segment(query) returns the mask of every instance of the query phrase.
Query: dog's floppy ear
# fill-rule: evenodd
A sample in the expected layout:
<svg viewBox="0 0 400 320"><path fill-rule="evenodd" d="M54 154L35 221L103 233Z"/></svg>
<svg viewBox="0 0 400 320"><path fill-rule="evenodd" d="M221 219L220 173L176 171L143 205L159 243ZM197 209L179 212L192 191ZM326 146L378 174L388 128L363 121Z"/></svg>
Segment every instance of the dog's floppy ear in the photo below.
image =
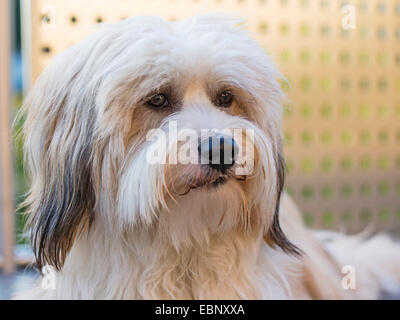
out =
<svg viewBox="0 0 400 320"><path fill-rule="evenodd" d="M78 62L68 65L70 56L64 55L51 64L41 75L25 102L24 109L27 113L24 129L25 143L24 147L26 164L32 183L29 196L25 202L29 216L29 222L31 241L36 258L38 268L41 270L44 265L49 264L57 270L61 269L75 239L82 230L90 225L94 217L95 198L93 188L91 169L91 157L94 110L93 94L87 94L83 91L86 86L80 74L80 66Z"/></svg>
<svg viewBox="0 0 400 320"><path fill-rule="evenodd" d="M279 221L280 201L284 185L285 179L285 162L284 157L281 150L281 143L279 143L278 151L276 152L275 161L276 170L277 174L277 184L276 188L277 192L277 198L273 217L272 222L268 229L264 235L264 239L271 247L278 246L285 252L292 255L299 256L304 252L300 249L289 240L282 230Z"/></svg>

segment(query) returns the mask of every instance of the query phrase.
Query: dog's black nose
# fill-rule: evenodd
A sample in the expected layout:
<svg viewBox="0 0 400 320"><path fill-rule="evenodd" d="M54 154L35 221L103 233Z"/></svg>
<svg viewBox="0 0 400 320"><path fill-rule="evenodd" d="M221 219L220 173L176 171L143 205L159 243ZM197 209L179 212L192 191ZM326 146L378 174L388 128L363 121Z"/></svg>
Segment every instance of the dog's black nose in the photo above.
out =
<svg viewBox="0 0 400 320"><path fill-rule="evenodd" d="M228 168L232 167L237 159L239 148L237 144L233 138L225 135L218 134L210 137L200 143L198 148L201 159L201 164L207 164L214 169L218 170L224 173Z"/></svg>

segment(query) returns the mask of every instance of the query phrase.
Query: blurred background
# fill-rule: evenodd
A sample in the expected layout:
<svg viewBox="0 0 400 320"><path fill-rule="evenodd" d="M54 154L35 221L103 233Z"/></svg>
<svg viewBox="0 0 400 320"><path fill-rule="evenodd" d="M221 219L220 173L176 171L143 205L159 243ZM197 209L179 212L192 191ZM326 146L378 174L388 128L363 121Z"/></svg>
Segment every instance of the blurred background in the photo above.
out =
<svg viewBox="0 0 400 320"><path fill-rule="evenodd" d="M159 15L171 21L207 12L223 12L242 15L250 32L274 59L287 79L282 85L289 98L284 107L284 137L288 176L286 189L294 198L304 214L304 220L310 227L336 230L348 233L360 232L368 226L372 232L384 231L399 235L400 231L400 0L191 0L68 0L0 0L0 7L0 265L0 299L9 298L12 291L23 286L28 287L37 274L27 267L33 258L23 231L26 219L18 205L23 201L28 182L24 173L21 148L22 140L16 135L24 119L11 125L25 95L39 74L56 54L96 30L98 24L118 21L136 15Z"/></svg>

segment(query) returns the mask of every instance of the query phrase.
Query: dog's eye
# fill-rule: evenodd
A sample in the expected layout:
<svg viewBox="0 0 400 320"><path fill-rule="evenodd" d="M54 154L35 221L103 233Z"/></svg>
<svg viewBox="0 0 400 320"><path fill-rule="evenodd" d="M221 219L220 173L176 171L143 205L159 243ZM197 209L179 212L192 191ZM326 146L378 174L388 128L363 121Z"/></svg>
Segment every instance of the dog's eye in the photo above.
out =
<svg viewBox="0 0 400 320"><path fill-rule="evenodd" d="M150 98L147 103L151 106L155 108L161 108L166 106L170 104L169 103L167 96L163 94L156 94Z"/></svg>
<svg viewBox="0 0 400 320"><path fill-rule="evenodd" d="M224 91L220 93L217 98L217 104L222 107L230 107L233 101L233 96L230 92L226 91Z"/></svg>

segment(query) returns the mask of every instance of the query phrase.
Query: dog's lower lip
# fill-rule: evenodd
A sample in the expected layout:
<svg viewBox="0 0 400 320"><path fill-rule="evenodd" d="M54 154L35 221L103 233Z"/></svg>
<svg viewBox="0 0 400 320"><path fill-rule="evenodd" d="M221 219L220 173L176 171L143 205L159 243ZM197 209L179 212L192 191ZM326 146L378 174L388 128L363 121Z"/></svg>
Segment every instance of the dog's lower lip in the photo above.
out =
<svg viewBox="0 0 400 320"><path fill-rule="evenodd" d="M209 189L218 188L216 187L221 186L227 183L227 181L231 178L228 176L219 176L218 178L210 182L190 186L186 191L180 194L182 196L184 196L188 194L191 190L196 189L200 189L204 188Z"/></svg>
<svg viewBox="0 0 400 320"><path fill-rule="evenodd" d="M216 179L216 180L212 182L212 187L215 187L223 185L229 180L229 178L224 176L221 176Z"/></svg>

